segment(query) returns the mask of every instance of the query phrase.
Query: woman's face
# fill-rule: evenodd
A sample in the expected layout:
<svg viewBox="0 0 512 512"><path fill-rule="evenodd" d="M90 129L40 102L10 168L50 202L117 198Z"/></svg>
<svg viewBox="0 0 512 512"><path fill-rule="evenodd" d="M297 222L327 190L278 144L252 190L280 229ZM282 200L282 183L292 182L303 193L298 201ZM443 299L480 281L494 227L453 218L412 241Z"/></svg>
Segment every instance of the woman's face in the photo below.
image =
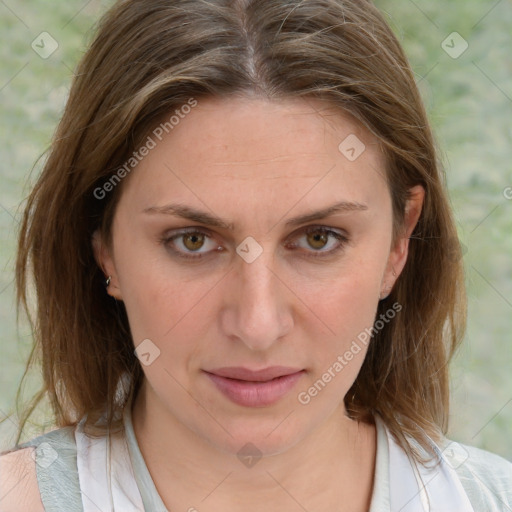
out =
<svg viewBox="0 0 512 512"><path fill-rule="evenodd" d="M113 241L110 250L96 238L95 251L103 270L112 277L108 292L125 303L134 343L146 377L145 394L153 412L175 426L188 429L205 440L234 453L249 440L264 453L276 452L293 445L344 411L343 398L357 376L366 352L369 330L373 325L380 295L386 295L406 261L407 239L419 215L421 191L414 195L407 214L405 237L392 245L392 206L385 178L385 163L377 140L354 119L330 110L320 101L293 100L276 102L247 99L203 99L160 140L152 133L153 147L126 179L113 223ZM223 373L220 368L233 367L256 371L278 366L288 367L266 375ZM270 382L271 376L292 374Z"/></svg>

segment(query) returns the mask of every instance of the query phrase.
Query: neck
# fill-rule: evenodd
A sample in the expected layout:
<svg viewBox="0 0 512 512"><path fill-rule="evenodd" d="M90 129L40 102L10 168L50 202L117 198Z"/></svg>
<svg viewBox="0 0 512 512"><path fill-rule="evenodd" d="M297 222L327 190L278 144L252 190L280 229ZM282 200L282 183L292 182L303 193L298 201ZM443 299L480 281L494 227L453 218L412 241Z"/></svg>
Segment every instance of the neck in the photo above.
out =
<svg viewBox="0 0 512 512"><path fill-rule="evenodd" d="M261 455L249 449L245 458L215 445L189 429L158 404L155 396L143 385L133 404L132 419L135 435L146 464L164 504L170 510L197 510L213 512L219 510L226 512L242 509L252 512L274 510L280 507L284 510L335 510L368 511L372 494L376 447L375 426L350 420L341 406L324 422L289 449L270 455Z"/></svg>

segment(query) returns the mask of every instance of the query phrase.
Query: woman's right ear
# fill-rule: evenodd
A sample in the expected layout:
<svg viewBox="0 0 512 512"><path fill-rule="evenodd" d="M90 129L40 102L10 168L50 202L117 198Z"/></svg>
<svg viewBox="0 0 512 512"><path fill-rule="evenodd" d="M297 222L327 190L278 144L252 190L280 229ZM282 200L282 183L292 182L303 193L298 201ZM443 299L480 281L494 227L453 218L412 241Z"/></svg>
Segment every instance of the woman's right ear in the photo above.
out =
<svg viewBox="0 0 512 512"><path fill-rule="evenodd" d="M110 251L103 239L99 229L93 233L91 242L95 259L99 267L102 271L105 277L105 284L107 291L107 293L118 300L122 300L122 297L114 261Z"/></svg>

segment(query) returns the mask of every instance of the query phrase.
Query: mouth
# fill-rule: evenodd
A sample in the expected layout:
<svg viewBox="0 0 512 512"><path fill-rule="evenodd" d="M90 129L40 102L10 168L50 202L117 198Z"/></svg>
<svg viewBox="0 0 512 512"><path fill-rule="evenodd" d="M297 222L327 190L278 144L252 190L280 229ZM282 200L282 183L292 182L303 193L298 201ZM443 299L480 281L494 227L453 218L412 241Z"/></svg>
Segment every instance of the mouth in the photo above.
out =
<svg viewBox="0 0 512 512"><path fill-rule="evenodd" d="M249 407L264 407L275 403L288 394L305 372L305 370L296 368L276 366L258 370L251 370L240 367L221 368L204 372L215 386L226 398L239 405Z"/></svg>

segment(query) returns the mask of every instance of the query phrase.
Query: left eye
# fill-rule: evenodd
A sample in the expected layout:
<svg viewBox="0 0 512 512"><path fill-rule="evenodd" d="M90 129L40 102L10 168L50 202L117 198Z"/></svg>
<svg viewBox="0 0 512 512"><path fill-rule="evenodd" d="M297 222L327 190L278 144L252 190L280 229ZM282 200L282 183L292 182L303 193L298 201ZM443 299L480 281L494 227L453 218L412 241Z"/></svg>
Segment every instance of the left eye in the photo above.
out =
<svg viewBox="0 0 512 512"><path fill-rule="evenodd" d="M309 247L314 249L313 253L331 254L342 248L344 244L348 241L347 237L342 233L323 227L318 227L314 226L307 229L303 236L304 236ZM299 244L292 244L295 248ZM313 258L318 254L312 254ZM329 246L329 239L332 243ZM301 246L303 248L307 249L309 248Z"/></svg>
<svg viewBox="0 0 512 512"><path fill-rule="evenodd" d="M192 230L188 231L183 231L164 238L161 241L165 246L179 257L191 259L200 259L214 252L219 252L223 249L218 244L214 243L211 236L206 232L198 230ZM343 248L348 241L347 236L340 232L324 227L313 226L308 228L297 238L306 240L307 246L294 242L286 246L293 249L297 247L311 253L305 257L323 257L331 255ZM199 251L209 244L211 246L205 250Z"/></svg>

